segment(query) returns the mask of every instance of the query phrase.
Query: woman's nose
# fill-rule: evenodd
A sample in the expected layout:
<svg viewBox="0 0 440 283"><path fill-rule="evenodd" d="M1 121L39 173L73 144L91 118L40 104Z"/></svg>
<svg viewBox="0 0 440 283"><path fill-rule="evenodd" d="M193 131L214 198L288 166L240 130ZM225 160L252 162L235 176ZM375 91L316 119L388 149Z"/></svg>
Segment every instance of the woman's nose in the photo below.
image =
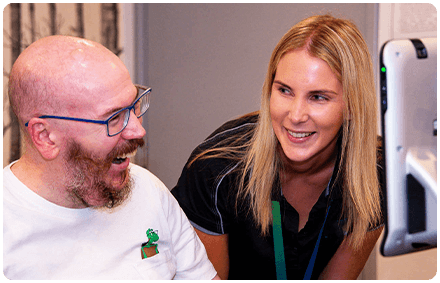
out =
<svg viewBox="0 0 440 283"><path fill-rule="evenodd" d="M306 122L309 118L309 110L307 102L299 98L296 98L291 102L289 116L290 120L294 123L302 123Z"/></svg>

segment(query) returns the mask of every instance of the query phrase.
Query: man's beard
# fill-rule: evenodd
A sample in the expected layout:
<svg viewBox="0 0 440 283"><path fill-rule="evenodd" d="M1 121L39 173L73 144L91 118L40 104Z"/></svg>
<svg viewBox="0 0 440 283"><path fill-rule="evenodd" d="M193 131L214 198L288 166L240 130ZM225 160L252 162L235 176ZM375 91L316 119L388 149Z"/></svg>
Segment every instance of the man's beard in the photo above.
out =
<svg viewBox="0 0 440 283"><path fill-rule="evenodd" d="M67 188L72 201L86 207L101 208L105 207L110 208L116 207L124 202L129 196L132 190L133 182L129 173L129 169L121 173L121 184L127 179L122 188L114 184L106 182L104 178L108 176L108 172L115 158L124 154L132 152L139 147L144 145L143 139L130 140L126 143L116 148L109 153L105 159L94 158L92 153L88 152L77 143L72 140L69 145L67 157L67 171L71 177L68 180Z"/></svg>

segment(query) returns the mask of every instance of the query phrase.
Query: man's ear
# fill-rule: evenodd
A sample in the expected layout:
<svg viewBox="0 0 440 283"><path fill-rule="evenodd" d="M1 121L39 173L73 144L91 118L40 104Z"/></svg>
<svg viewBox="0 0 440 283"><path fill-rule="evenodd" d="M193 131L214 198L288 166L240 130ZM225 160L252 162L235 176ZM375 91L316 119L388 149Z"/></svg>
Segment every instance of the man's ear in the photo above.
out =
<svg viewBox="0 0 440 283"><path fill-rule="evenodd" d="M48 160L52 160L56 158L60 152L59 141L58 137L55 131L51 129L47 120L38 118L31 118L28 124L27 130L35 147L40 153L44 159Z"/></svg>

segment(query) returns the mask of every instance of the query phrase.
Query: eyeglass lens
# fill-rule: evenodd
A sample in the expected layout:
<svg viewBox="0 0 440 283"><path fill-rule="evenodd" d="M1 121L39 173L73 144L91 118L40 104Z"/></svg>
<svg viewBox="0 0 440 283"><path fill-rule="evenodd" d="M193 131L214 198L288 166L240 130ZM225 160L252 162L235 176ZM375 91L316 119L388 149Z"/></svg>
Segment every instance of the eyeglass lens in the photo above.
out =
<svg viewBox="0 0 440 283"><path fill-rule="evenodd" d="M138 97L141 93L142 96L131 108L123 110L124 111L119 112L111 118L108 122L108 131L109 135L116 135L124 129L128 123L130 112L133 108L135 114L137 118L140 118L147 110L149 106L149 93L144 93L146 89L138 88Z"/></svg>

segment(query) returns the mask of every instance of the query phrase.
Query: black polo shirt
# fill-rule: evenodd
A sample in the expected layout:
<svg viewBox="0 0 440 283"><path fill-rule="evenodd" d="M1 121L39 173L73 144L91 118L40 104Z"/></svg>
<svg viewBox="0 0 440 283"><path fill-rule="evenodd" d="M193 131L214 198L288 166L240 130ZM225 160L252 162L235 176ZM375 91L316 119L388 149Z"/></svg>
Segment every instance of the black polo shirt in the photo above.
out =
<svg viewBox="0 0 440 283"><path fill-rule="evenodd" d="M211 158L207 159L199 159L189 167L185 166L175 188L171 191L194 226L203 232L214 235L229 234L229 254L230 262L229 279L276 279L276 272L273 235L271 226L269 235L263 237L252 216L248 209L248 200L236 202L236 191L239 172L235 171L240 162L229 159L221 158ZM341 185L334 182L336 176L333 176L328 188L324 190L311 211L307 222L304 228L298 232L299 215L283 196L279 185L274 187L272 199L280 202L284 249L286 264L287 279L303 279L325 217L327 207L330 206L311 279L316 279L330 260L343 240L344 236L343 227L346 220L341 216L342 202ZM244 133L254 132L258 115L254 115L228 122L218 129L194 150L189 160L196 154L202 150L217 146L218 142L229 137L243 137Z"/></svg>

